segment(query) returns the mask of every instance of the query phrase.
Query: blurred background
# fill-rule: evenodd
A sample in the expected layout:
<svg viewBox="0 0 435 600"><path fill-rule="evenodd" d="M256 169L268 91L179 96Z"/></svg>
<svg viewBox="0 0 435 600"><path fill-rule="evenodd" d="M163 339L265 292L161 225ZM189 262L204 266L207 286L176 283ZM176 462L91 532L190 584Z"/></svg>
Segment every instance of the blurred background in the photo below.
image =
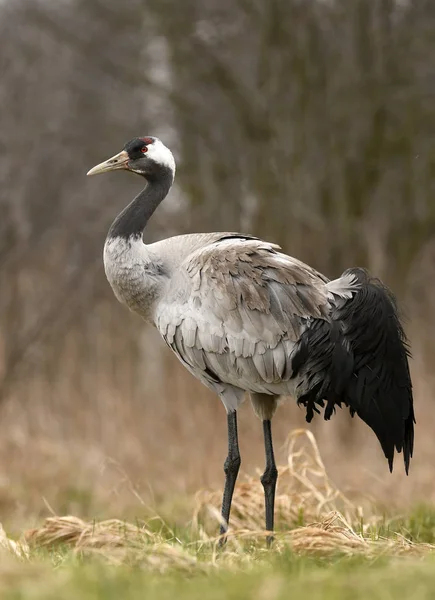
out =
<svg viewBox="0 0 435 600"><path fill-rule="evenodd" d="M134 135L156 135L174 150L178 167L175 187L146 230L146 242L180 233L241 230L278 243L288 252L333 278L350 266L365 266L394 289L406 318L406 328L412 344L417 425L415 457L408 479L399 456L392 477L373 432L341 410L328 424L317 416L311 425L332 478L345 490L400 504L435 499L434 308L435 302L435 4L430 0L203 0L61 0L5 0L0 5L0 516L26 522L51 512L117 516L135 514L194 493L199 487L223 485L222 463L226 455L226 418L221 403L186 372L154 332L117 302L104 276L101 253L106 233L114 217L139 190L142 181L124 172L87 180L86 170L117 152ZM242 469L250 473L263 466L262 427L247 403L239 413ZM304 412L289 401L273 419L278 462L284 462L287 432L304 424Z"/></svg>

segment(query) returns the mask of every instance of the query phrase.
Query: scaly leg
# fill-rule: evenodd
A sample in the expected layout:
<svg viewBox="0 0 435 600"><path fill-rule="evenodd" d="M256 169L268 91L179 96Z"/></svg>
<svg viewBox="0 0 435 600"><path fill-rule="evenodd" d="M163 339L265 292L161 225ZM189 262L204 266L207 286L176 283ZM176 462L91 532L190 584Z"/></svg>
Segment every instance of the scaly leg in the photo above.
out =
<svg viewBox="0 0 435 600"><path fill-rule="evenodd" d="M227 414L228 424L228 455L224 465L224 470L226 477L222 506L222 516L223 522L220 528L221 536L227 532L233 494L235 485L241 462L238 444L237 425L237 415L236 411L232 411ZM226 541L226 537L221 537L220 543L221 547Z"/></svg>
<svg viewBox="0 0 435 600"><path fill-rule="evenodd" d="M278 473L275 462L273 449L271 427L271 420L264 420L263 425L266 459L266 467L261 479L264 490L265 498L265 512L266 530L272 533L274 528L274 510L276 483L278 477ZM274 538L270 534L267 538L267 544L269 548Z"/></svg>

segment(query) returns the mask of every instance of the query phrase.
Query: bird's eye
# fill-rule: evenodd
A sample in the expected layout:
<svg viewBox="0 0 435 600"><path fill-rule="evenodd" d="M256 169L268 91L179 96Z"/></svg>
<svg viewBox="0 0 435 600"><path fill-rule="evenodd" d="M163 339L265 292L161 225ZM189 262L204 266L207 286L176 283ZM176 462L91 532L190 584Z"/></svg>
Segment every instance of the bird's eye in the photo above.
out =
<svg viewBox="0 0 435 600"><path fill-rule="evenodd" d="M145 154L148 150L148 148L146 145L141 148L141 152Z"/></svg>

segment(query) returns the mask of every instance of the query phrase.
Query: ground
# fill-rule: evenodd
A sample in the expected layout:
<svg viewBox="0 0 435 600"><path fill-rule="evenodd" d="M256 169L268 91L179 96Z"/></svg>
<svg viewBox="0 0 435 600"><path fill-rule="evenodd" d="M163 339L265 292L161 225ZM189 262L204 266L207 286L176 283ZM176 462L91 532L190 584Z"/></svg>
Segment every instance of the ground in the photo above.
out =
<svg viewBox="0 0 435 600"><path fill-rule="evenodd" d="M107 600L121 598L127 600L146 597L164 599L238 599L273 600L306 598L331 600L367 598L378 599L402 598L421 600L432 597L435 586L435 556L429 545L417 550L418 543L435 542L435 511L425 507L394 525L397 532L412 538L416 544L397 552L397 535L391 532L387 542L369 551L296 552L292 548L289 540L278 539L274 550L265 551L263 541L259 537L231 542L223 552L216 552L213 544L197 544L183 532L183 540L177 535L160 541L167 546L167 553L156 552L152 541L143 540L142 547L132 543L131 553L123 554L86 551L76 553L67 545L44 550L32 549L30 560L11 557L0 562L0 593L2 598L44 599L103 598ZM371 539L376 540L383 531L371 531Z"/></svg>
<svg viewBox="0 0 435 600"><path fill-rule="evenodd" d="M240 571L228 568L218 569L211 574L197 573L179 573L176 569L163 574L150 573L139 568L102 565L97 562L83 562L69 560L57 569L48 568L44 561L13 570L2 567L1 592L4 599L81 599L102 598L106 600L145 598L191 600L206 598L210 600L233 599L277 600L291 598L295 600L302 598L333 600L368 598L376 599L403 598L414 600L430 598L435 588L435 563L433 558L392 560L385 557L370 559L336 557L328 561L293 556L289 553L277 557L272 554L259 569L254 560L252 567Z"/></svg>
<svg viewBox="0 0 435 600"><path fill-rule="evenodd" d="M280 486L277 498L277 531L273 547L266 550L265 533L262 529L263 498L257 477L246 477L238 486L233 508L232 528L225 549L219 549L216 534L219 518L219 490L199 492L192 502L194 506L190 519L182 526L177 514L138 520L85 521L76 516L53 516L19 535L0 534L0 597L6 599L38 600L87 598L121 599L150 598L186 600L204 599L273 600L303 598L333 600L367 598L421 600L432 597L435 586L435 506L419 506L399 515L389 514L378 506L366 506L352 502L333 486L326 473L312 435L306 432L295 432L287 466L280 467ZM302 438L309 443L302 447L298 445Z"/></svg>

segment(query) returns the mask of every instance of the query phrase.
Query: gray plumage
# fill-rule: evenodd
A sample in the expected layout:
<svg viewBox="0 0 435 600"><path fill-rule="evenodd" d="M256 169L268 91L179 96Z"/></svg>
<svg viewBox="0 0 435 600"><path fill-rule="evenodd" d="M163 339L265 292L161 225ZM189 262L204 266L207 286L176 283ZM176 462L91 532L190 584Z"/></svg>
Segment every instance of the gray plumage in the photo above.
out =
<svg viewBox="0 0 435 600"><path fill-rule="evenodd" d="M292 379L291 358L295 345L311 318L328 318L329 306L327 280L308 266L279 252L276 245L236 234L215 234L213 238L196 236L198 247L188 253L168 279L163 296L156 306L154 320L162 336L181 361L204 383L219 394L228 410L236 410L243 397L239 390L262 394L293 394L298 382ZM173 254L172 240L167 240L166 250ZM175 243L183 245L184 239L179 237Z"/></svg>

